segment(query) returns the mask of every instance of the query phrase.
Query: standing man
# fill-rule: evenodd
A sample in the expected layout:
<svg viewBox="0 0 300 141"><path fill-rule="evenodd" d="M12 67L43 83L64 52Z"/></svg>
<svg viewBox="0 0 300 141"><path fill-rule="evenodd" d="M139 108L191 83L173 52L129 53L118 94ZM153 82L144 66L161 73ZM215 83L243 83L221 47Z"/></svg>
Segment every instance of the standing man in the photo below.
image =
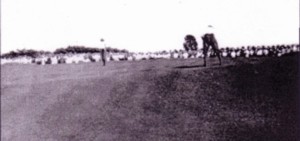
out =
<svg viewBox="0 0 300 141"><path fill-rule="evenodd" d="M106 60L106 53L107 55L106 51L106 47L104 41L103 37L102 39L101 37L100 42L104 43L103 44L103 49L101 49L100 54L101 52L100 56L101 54L101 59L103 63L103 66L105 66L107 61Z"/></svg>
<svg viewBox="0 0 300 141"><path fill-rule="evenodd" d="M106 64L106 49L104 48L102 49L101 50L101 57L103 64L104 67Z"/></svg>
<svg viewBox="0 0 300 141"><path fill-rule="evenodd" d="M213 32L213 26L209 25L208 27L208 31L206 31L206 33L202 36L203 44L203 50L204 58L204 62L203 66L206 66L206 59L208 51L210 46L212 47L212 49L217 56L219 60L219 65L221 65L221 51L219 49L218 44Z"/></svg>

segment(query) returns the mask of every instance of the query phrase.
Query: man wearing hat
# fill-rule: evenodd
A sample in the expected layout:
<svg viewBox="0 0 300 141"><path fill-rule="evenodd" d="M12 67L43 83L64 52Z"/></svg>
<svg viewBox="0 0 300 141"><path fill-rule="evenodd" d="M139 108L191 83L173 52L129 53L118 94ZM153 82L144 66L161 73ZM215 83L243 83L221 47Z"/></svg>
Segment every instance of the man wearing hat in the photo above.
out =
<svg viewBox="0 0 300 141"><path fill-rule="evenodd" d="M210 46L212 47L212 49L218 58L219 60L219 65L221 65L221 51L219 50L217 41L214 35L213 29L214 29L212 25L208 25L208 27L206 33L202 36L203 44L203 50L204 58L204 62L203 66L206 66L206 59L208 51Z"/></svg>
<svg viewBox="0 0 300 141"><path fill-rule="evenodd" d="M104 67L106 65L107 59L106 45L105 45L103 37L102 39L101 37L100 42L104 43L103 44L103 49L100 50L100 53L102 54L100 54L103 65Z"/></svg>

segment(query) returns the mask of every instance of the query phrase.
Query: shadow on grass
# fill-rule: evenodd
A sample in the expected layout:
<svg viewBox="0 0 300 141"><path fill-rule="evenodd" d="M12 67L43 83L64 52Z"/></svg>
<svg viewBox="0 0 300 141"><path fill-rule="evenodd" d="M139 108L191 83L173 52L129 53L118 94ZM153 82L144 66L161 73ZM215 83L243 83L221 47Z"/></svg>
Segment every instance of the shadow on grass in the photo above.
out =
<svg viewBox="0 0 300 141"><path fill-rule="evenodd" d="M194 68L204 67L206 66L200 65L193 65L189 66L183 65L185 66L178 66L173 68L176 68L181 69Z"/></svg>
<svg viewBox="0 0 300 141"><path fill-rule="evenodd" d="M243 111L251 113L260 113L260 116L254 114L254 115L249 116L249 121L253 123L260 123L260 121L265 121L260 124L250 124L251 126L246 126L242 124L228 125L220 127L224 132L220 134L223 139L235 141L244 140L297 140L298 136L299 128L296 123L299 122L297 115L297 96L299 92L297 88L299 85L297 78L299 70L297 64L299 63L298 56L294 55L295 56L288 56L280 58L269 58L257 64L242 64L237 67L231 67L227 69L231 72L232 80L230 84L232 88L236 89L230 93L232 98L231 100L236 102L227 103L231 109L236 109L236 111ZM258 120L258 117L263 117L262 120ZM239 118L235 118L236 121Z"/></svg>

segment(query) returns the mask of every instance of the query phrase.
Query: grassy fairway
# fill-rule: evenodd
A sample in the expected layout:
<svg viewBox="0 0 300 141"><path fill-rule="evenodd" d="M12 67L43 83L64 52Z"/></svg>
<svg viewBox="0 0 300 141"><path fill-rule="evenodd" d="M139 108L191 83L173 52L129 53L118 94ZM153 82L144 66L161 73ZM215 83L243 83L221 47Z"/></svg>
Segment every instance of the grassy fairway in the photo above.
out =
<svg viewBox="0 0 300 141"><path fill-rule="evenodd" d="M226 58L222 66L218 66L217 58L209 58L207 68L201 67L202 59L174 60L151 60L135 62L111 62L105 67L98 63L41 66L33 65L1 65L1 126L2 133L1 140L33 141L46 140L67 140L134 141L187 141L230 140L234 141L249 140L297 140L297 105L298 55L277 58L240 58L233 60Z"/></svg>

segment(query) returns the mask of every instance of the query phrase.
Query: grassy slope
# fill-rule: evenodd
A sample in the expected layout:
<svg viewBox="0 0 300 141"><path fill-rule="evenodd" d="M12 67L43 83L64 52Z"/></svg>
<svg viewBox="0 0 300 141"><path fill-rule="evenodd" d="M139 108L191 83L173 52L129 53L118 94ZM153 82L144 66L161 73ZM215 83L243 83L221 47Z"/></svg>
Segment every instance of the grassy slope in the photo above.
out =
<svg viewBox="0 0 300 141"><path fill-rule="evenodd" d="M152 141L187 140L296 140L297 130L296 121L298 63L297 56L288 56L281 58L255 58L249 59L225 60L225 66L218 67L215 59L210 60L210 67L204 68L197 66L203 63L196 59L184 60L160 60L136 62L113 62L106 67L96 64L62 65L56 66L29 66L9 65L2 67L1 77L2 111L2 140L9 140L118 140L132 141L147 140Z"/></svg>

